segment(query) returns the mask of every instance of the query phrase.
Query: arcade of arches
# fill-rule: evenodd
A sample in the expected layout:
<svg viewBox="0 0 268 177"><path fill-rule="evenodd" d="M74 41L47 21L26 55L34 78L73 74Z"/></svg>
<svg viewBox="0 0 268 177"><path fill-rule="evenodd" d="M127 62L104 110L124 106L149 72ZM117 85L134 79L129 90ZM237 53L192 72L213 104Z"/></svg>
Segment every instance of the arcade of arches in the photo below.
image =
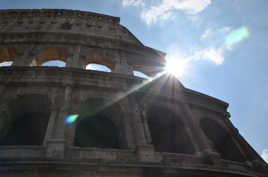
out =
<svg viewBox="0 0 268 177"><path fill-rule="evenodd" d="M0 67L3 66L47 66L66 67L70 67L84 69L101 71L108 72L112 72L125 74L132 75L146 79L148 79L148 75L142 72L143 71L134 70L127 64L125 59L123 63L119 58L115 59L111 56L112 58L107 57L104 53L93 51L87 53L79 54L78 49L70 49L62 47L49 48L44 48L42 49L33 47L28 49L22 49L18 50L15 48L0 48Z"/></svg>
<svg viewBox="0 0 268 177"><path fill-rule="evenodd" d="M6 113L1 115L1 121L0 145L42 145L48 124L50 112L50 102L47 96L34 94L29 95L23 95L9 101ZM124 137L123 121L124 115L118 103L109 105L107 99L98 99L89 99L78 108L76 112L80 115L76 125L74 140L74 146L85 147L112 148L127 148L126 136ZM194 154L194 148L189 137L185 124L180 117L170 110L164 107L156 106L152 106L147 112L147 121L155 151L160 152L182 153L189 154ZM217 122L204 117L200 122L201 128L211 143L211 146L220 154L223 159L242 162L245 160L232 136L221 126ZM3 127L9 127L4 129Z"/></svg>

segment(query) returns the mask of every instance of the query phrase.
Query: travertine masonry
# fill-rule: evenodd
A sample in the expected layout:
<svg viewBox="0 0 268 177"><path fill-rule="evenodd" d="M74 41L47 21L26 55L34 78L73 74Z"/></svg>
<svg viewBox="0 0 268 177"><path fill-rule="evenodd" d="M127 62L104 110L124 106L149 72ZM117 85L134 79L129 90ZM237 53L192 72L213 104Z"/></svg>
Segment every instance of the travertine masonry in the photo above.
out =
<svg viewBox="0 0 268 177"><path fill-rule="evenodd" d="M163 71L165 60L165 54L161 52L143 45L138 39L119 23L120 18L94 13L69 10L43 9L33 10L0 10L0 62L13 61L12 66L0 67L0 176L19 177L90 177L167 177L171 176L186 177L268 177L268 166L243 138L229 120L230 115L227 111L228 104L220 100L186 88L174 77L164 73L157 75ZM102 64L111 69L110 73L86 70L86 65L91 63ZM45 62L56 59L66 62L66 68L40 66ZM153 77L147 80L133 76L133 70L142 72ZM70 123L66 122L68 116L79 114L78 119Z"/></svg>

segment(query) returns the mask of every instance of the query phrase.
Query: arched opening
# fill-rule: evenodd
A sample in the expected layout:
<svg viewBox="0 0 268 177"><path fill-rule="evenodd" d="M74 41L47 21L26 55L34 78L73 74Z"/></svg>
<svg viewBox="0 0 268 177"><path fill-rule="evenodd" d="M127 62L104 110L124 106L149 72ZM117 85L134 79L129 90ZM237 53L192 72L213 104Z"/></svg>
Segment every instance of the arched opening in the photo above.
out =
<svg viewBox="0 0 268 177"><path fill-rule="evenodd" d="M134 76L146 79L149 79L149 76L141 72L134 70L133 73Z"/></svg>
<svg viewBox="0 0 268 177"><path fill-rule="evenodd" d="M87 70L104 71L102 72L111 72L111 69L108 67L104 65L98 64L94 64L96 63L92 64L88 64L86 67Z"/></svg>
<svg viewBox="0 0 268 177"><path fill-rule="evenodd" d="M207 118L203 118L200 122L200 125L206 136L207 136L211 143L211 146L220 154L222 158L228 160L242 162L246 160L239 150L232 137L226 130L215 121Z"/></svg>
<svg viewBox="0 0 268 177"><path fill-rule="evenodd" d="M98 71L111 72L111 69L113 72L115 65L115 59L114 52L103 48L88 48L88 52L85 56L85 61L86 69L96 70ZM103 66L105 67L102 67Z"/></svg>
<svg viewBox="0 0 268 177"><path fill-rule="evenodd" d="M37 59L37 65L48 66L56 66L56 64L59 64L59 67L62 67L63 63L61 62L64 62L64 67L67 60L68 56L67 50L64 48L48 48L44 50L39 54L39 55ZM48 63L49 65L46 64Z"/></svg>
<svg viewBox="0 0 268 177"><path fill-rule="evenodd" d="M42 63L41 67L42 66L57 67L65 67L66 65L66 63L60 60L52 60Z"/></svg>
<svg viewBox="0 0 268 177"><path fill-rule="evenodd" d="M190 154L194 153L194 148L188 135L185 125L175 113L171 111L166 108L158 106L154 106L149 109L149 110L147 114L148 116L148 126L150 130L151 133L152 143L154 145L155 151L160 152L183 153Z"/></svg>
<svg viewBox="0 0 268 177"><path fill-rule="evenodd" d="M80 107L77 112L80 115L77 122L76 127L74 142L74 146L85 147L111 148L123 148L127 145L123 138L124 130L122 120L122 113L119 105L115 103L109 106L110 103L103 99L88 99L86 103L81 106Z"/></svg>
<svg viewBox="0 0 268 177"><path fill-rule="evenodd" d="M2 62L0 63L0 67L11 66L13 62L11 61L4 61L6 62Z"/></svg>
<svg viewBox="0 0 268 177"><path fill-rule="evenodd" d="M83 117L78 123L76 129L75 145L77 146L84 147L89 147L108 148L119 148L119 143L117 130L114 124L110 118L102 115L97 114L91 116Z"/></svg>
<svg viewBox="0 0 268 177"><path fill-rule="evenodd" d="M13 61L15 59L16 55L16 49L14 48L0 48L0 63Z"/></svg>
<svg viewBox="0 0 268 177"><path fill-rule="evenodd" d="M5 119L6 124L2 130L0 130L0 145L42 145L46 130L48 122L49 114L50 114L49 107L49 102L48 97L40 95L24 95L17 98L13 100L8 103L9 113L4 115L9 117L1 117L1 119Z"/></svg>

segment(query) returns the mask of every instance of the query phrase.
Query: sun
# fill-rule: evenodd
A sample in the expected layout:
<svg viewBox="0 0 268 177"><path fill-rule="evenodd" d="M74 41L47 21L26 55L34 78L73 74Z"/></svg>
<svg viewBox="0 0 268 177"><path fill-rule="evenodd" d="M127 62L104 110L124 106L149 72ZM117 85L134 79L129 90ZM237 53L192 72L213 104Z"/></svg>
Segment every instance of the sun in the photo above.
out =
<svg viewBox="0 0 268 177"><path fill-rule="evenodd" d="M185 75L186 73L187 66L187 62L183 60L168 60L165 67L165 71L170 74L175 76L176 77L181 77Z"/></svg>

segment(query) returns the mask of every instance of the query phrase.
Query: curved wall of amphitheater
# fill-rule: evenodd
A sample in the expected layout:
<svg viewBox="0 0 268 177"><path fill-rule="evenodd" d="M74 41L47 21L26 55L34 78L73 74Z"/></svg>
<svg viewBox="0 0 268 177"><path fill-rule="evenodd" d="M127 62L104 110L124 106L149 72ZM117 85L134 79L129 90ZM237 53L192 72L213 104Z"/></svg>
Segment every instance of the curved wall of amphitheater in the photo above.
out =
<svg viewBox="0 0 268 177"><path fill-rule="evenodd" d="M220 100L186 88L175 78L166 74L160 74L165 62L164 53L145 46L132 34L119 23L119 18L95 13L67 10L0 10L0 62L12 61L12 65L0 68L0 176L25 177L31 176L52 177L125 176L137 177L158 176L180 176L185 177L196 176L231 177L238 176L265 177L268 173L267 165L247 143L232 124L227 111L228 104ZM90 63L102 64L111 69L110 73L84 69ZM66 62L66 67L43 67L42 63L56 59ZM133 76L133 70L142 72L154 78L148 80ZM78 120L71 122L65 121L72 115L79 115Z"/></svg>

